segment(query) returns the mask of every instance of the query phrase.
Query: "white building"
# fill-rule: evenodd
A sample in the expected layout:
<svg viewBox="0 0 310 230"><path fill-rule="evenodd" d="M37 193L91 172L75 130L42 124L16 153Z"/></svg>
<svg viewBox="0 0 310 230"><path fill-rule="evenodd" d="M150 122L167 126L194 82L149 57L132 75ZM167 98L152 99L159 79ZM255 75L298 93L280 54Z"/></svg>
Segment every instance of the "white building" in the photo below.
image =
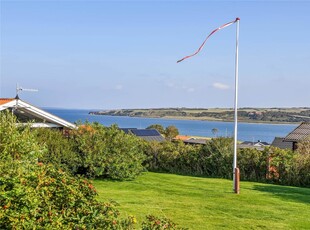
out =
<svg viewBox="0 0 310 230"><path fill-rule="evenodd" d="M0 98L0 111L8 110L14 114L17 118L17 119L21 124L25 123L25 124L30 122L31 127L35 128L39 127L46 128L71 129L78 128L74 124L67 121L61 118L47 112L24 101L20 99L17 95L16 98Z"/></svg>

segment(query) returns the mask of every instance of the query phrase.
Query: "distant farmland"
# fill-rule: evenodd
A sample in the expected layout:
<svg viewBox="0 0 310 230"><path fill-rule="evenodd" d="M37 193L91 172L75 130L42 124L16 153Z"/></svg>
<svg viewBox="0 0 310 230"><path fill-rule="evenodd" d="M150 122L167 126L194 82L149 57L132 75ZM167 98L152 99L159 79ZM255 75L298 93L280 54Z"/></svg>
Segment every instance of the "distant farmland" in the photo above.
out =
<svg viewBox="0 0 310 230"><path fill-rule="evenodd" d="M234 110L231 108L212 108L208 109L198 108L156 108L154 109L122 109L116 110L96 111L92 111L88 113L96 115L123 116L136 117L161 118L185 119L192 120L199 120L222 121L234 121ZM246 122L278 123L296 123L304 121L310 121L310 107L297 107L295 108L242 108L238 109L238 113L239 121Z"/></svg>

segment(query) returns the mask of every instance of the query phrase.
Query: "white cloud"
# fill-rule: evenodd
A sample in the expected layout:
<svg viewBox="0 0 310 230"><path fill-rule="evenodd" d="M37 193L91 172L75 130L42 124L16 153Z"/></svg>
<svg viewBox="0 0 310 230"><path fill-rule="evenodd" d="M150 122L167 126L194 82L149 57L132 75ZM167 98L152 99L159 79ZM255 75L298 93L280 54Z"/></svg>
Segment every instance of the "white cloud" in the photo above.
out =
<svg viewBox="0 0 310 230"><path fill-rule="evenodd" d="M230 88L230 86L222 83L216 82L215 83L214 82L212 86L217 89L224 90L226 90Z"/></svg>

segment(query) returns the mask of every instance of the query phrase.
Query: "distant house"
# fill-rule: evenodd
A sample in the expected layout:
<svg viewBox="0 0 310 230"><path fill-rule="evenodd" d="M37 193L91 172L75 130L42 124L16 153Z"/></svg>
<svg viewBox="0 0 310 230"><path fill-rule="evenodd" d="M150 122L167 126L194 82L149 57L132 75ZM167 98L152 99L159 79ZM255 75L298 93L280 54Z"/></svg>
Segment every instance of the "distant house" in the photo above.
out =
<svg viewBox="0 0 310 230"><path fill-rule="evenodd" d="M132 134L143 139L147 141L152 141L161 142L165 141L165 138L155 129L146 129L128 128L121 128L121 130L128 134Z"/></svg>
<svg viewBox="0 0 310 230"><path fill-rule="evenodd" d="M206 145L207 139L193 138L191 138L187 140L183 140L183 141L185 144L198 145Z"/></svg>
<svg viewBox="0 0 310 230"><path fill-rule="evenodd" d="M207 141L209 138L196 137L180 135L178 135L172 140L179 140L184 142L182 143L193 145L205 145Z"/></svg>
<svg viewBox="0 0 310 230"><path fill-rule="evenodd" d="M284 138L284 142L287 142L292 143L293 146L292 149L295 150L297 149L297 144L302 141L306 139L306 138L310 138L310 122L303 122L291 132Z"/></svg>
<svg viewBox="0 0 310 230"><path fill-rule="evenodd" d="M254 148L258 150L264 150L265 147L270 146L270 144L266 142L262 142L259 140L255 142L253 141L245 141L240 144L238 144L238 148Z"/></svg>
<svg viewBox="0 0 310 230"><path fill-rule="evenodd" d="M172 139L175 140L181 140L182 141L187 140L193 137L185 135L178 135L174 138Z"/></svg>
<svg viewBox="0 0 310 230"><path fill-rule="evenodd" d="M282 149L286 149L293 150L293 143L291 142L285 142L284 139L286 138L282 137L275 137L275 138L271 144L271 146L276 147Z"/></svg>
<svg viewBox="0 0 310 230"><path fill-rule="evenodd" d="M30 123L32 128L40 128L38 127L47 128L70 129L75 129L76 125L56 116L49 113L24 101L17 96L14 98L0 98L0 112L6 110L10 111L16 116L19 123L24 124Z"/></svg>

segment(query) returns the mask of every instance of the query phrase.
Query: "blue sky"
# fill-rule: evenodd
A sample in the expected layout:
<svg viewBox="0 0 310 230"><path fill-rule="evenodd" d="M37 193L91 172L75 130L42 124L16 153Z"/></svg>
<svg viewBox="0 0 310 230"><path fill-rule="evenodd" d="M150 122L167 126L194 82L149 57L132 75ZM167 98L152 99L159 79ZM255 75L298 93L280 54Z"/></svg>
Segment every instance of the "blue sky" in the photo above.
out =
<svg viewBox="0 0 310 230"><path fill-rule="evenodd" d="M212 36L207 42L202 52L196 56L176 65L177 60L194 52L212 30L240 16L239 65L239 107L276 107L309 106L310 98L310 42L309 15L310 1L114 1L13 1L1 0L1 55L0 97L15 97L16 82L25 88L38 88L38 92L22 92L19 97L35 105L46 107L108 109L119 108L197 107L233 107L234 87L235 40L236 25L225 28Z"/></svg>

